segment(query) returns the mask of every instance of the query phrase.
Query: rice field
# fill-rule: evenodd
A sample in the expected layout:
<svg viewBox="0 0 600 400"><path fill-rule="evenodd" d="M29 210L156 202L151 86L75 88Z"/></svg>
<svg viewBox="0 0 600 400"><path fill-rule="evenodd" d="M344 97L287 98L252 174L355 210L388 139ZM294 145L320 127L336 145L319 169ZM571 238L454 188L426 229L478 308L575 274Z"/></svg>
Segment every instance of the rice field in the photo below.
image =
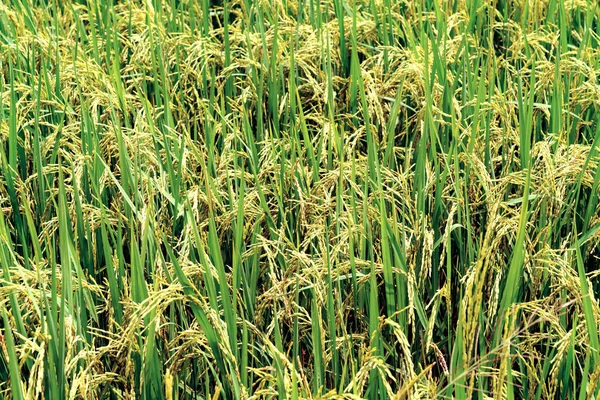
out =
<svg viewBox="0 0 600 400"><path fill-rule="evenodd" d="M0 397L14 399L481 399L597 399L600 391L600 248L600 3L592 0L50 0L2 0L0 12Z"/></svg>

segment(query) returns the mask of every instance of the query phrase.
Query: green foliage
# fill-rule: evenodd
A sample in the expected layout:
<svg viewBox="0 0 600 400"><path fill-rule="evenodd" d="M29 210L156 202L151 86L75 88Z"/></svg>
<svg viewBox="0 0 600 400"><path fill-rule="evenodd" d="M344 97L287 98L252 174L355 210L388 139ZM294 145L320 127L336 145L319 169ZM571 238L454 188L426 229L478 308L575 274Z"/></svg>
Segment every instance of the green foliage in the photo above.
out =
<svg viewBox="0 0 600 400"><path fill-rule="evenodd" d="M7 398L164 399L383 399L474 398L588 399L598 397L600 209L600 7L592 0L489 1L439 0L249 0L81 1L7 0L0 3L0 394Z"/></svg>

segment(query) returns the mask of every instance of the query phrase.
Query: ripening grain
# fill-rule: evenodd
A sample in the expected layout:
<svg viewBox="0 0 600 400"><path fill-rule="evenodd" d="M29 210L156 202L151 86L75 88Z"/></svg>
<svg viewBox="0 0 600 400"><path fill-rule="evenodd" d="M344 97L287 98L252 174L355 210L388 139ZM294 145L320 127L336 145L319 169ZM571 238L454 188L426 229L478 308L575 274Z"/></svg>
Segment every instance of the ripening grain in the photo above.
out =
<svg viewBox="0 0 600 400"><path fill-rule="evenodd" d="M0 9L0 397L19 399L558 399L595 399L600 391L599 323L600 267L600 8L594 0L77 0L3 0Z"/></svg>

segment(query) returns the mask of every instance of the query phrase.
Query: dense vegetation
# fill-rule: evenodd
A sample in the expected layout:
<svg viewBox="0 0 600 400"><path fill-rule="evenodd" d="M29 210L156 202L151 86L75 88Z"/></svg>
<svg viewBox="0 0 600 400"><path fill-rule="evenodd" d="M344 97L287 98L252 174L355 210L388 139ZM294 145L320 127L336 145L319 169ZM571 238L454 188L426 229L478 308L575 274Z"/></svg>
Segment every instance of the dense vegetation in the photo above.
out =
<svg viewBox="0 0 600 400"><path fill-rule="evenodd" d="M147 0L2 0L0 10L0 395L16 399L235 399L363 398L378 399L477 398L594 399L599 393L600 245L600 7L595 0Z"/></svg>

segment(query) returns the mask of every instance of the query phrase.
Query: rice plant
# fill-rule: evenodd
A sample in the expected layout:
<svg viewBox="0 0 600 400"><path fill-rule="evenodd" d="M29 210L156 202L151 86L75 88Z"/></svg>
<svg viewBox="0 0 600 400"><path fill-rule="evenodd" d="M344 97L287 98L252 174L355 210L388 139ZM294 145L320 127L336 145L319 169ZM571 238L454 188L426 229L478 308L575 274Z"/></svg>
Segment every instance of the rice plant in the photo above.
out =
<svg viewBox="0 0 600 400"><path fill-rule="evenodd" d="M0 398L27 399L596 399L599 393L600 248L600 5L594 0L86 0L2 0L0 8Z"/></svg>

